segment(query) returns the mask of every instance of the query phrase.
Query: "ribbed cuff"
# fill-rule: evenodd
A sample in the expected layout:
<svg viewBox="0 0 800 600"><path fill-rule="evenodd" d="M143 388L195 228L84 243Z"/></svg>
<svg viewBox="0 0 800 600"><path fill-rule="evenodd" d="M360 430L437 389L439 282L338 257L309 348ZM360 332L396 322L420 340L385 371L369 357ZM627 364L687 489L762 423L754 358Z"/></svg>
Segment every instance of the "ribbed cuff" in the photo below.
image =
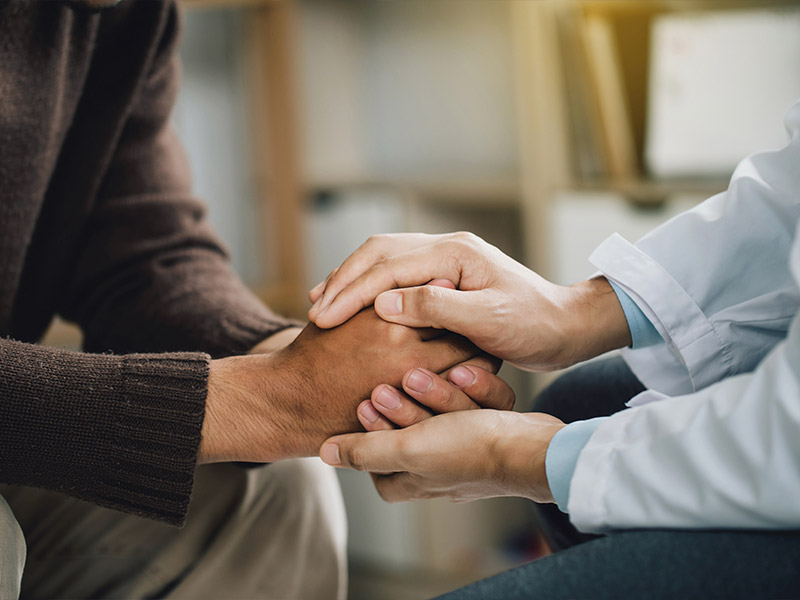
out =
<svg viewBox="0 0 800 600"><path fill-rule="evenodd" d="M0 400L0 481L41 487L58 491L101 505L180 526L184 522L190 498L205 408L210 357L197 353L153 354L119 356L78 353L2 340L0 344Z"/></svg>

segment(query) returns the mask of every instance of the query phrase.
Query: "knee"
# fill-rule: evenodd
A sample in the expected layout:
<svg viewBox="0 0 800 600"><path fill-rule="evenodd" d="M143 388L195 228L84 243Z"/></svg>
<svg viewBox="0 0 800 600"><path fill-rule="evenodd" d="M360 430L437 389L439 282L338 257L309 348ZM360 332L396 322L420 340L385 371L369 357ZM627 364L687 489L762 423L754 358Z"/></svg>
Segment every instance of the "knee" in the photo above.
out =
<svg viewBox="0 0 800 600"><path fill-rule="evenodd" d="M338 480L335 474L335 470L316 458L301 458L281 461L270 465L265 469L253 472L263 478L265 484L293 499L304 498L325 498L332 489L335 493L339 492Z"/></svg>
<svg viewBox="0 0 800 600"><path fill-rule="evenodd" d="M331 531L337 537L346 535L346 516L340 486L334 469L324 464L319 458L303 458L277 462L263 469L257 469L250 472L249 476L260 479L254 487L262 491L257 495L265 505L271 504L273 508L267 510L280 510L284 520L313 521Z"/></svg>

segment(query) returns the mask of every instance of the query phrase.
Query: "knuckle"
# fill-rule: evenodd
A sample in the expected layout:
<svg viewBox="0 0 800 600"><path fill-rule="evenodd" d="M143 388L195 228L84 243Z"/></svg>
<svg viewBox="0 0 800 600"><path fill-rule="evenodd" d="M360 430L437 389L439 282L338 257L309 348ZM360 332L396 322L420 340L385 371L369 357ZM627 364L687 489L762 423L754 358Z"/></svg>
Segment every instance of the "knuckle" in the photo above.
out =
<svg viewBox="0 0 800 600"><path fill-rule="evenodd" d="M348 461L353 469L361 471L366 470L366 458L360 445L354 445L348 452Z"/></svg>
<svg viewBox="0 0 800 600"><path fill-rule="evenodd" d="M466 242L472 242L479 237L473 233L468 231L460 231L452 233L452 237L453 239Z"/></svg>
<svg viewBox="0 0 800 600"><path fill-rule="evenodd" d="M482 377L477 384L475 396L483 399L483 404L502 410L510 410L515 405L515 394L512 388L503 380L493 375L488 374Z"/></svg>
<svg viewBox="0 0 800 600"><path fill-rule="evenodd" d="M457 405L458 394L454 388L448 384L442 387L439 393L439 397L437 402L440 412L452 412Z"/></svg>
<svg viewBox="0 0 800 600"><path fill-rule="evenodd" d="M411 328L404 325L393 323L385 323L384 327L384 334L389 344L393 346L402 346L408 343L409 340L413 338L414 334L414 330Z"/></svg>
<svg viewBox="0 0 800 600"><path fill-rule="evenodd" d="M426 317L430 312L430 308L435 302L441 298L442 292L442 288L435 286L426 285L418 288L412 293L407 293L405 297L410 309L419 317Z"/></svg>
<svg viewBox="0 0 800 600"><path fill-rule="evenodd" d="M417 407L410 403L404 403L402 414L398 419L402 422L397 424L406 427L416 424L424 420L425 414Z"/></svg>
<svg viewBox="0 0 800 600"><path fill-rule="evenodd" d="M514 407L515 403L515 395L513 391L509 388L504 390L499 402L500 408L503 410L510 410Z"/></svg>
<svg viewBox="0 0 800 600"><path fill-rule="evenodd" d="M485 243L482 238L471 232L467 231L461 231L453 234L451 241L456 247L464 251L472 252L478 249L481 245Z"/></svg>

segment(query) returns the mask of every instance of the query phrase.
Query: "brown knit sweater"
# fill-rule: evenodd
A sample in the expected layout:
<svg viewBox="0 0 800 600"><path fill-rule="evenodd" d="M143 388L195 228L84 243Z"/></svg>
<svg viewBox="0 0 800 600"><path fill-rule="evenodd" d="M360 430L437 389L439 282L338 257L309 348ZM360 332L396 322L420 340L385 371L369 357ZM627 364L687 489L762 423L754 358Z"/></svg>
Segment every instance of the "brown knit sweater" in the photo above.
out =
<svg viewBox="0 0 800 600"><path fill-rule="evenodd" d="M178 25L175 5L165 1L128 0L113 8L94 12L63 1L0 0L0 481L49 488L103 505L180 525L186 515L204 413L209 357L243 352L288 324L258 303L231 271L224 251L203 220L202 205L191 196L186 161L167 122L178 84L175 48ZM86 351L105 354L73 353L35 345L56 313L81 325Z"/></svg>

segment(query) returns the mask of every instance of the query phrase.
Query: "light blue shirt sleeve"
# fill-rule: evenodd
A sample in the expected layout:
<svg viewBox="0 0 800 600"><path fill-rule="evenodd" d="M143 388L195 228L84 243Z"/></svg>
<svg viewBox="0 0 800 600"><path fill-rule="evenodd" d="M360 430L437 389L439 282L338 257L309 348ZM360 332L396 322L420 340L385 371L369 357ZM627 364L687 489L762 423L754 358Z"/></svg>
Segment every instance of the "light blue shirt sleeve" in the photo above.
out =
<svg viewBox="0 0 800 600"><path fill-rule="evenodd" d="M572 423L561 429L551 440L545 457L546 475L551 492L560 510L566 513L569 497L570 484L580 453L594 432L607 417L600 417Z"/></svg>
<svg viewBox="0 0 800 600"><path fill-rule="evenodd" d="M567 512L570 484L581 452L594 432L607 417L601 417L588 420L575 422L566 426L555 435L549 445L546 456L546 474L552 494L560 510ZM639 307L624 290L609 280L611 285L619 300L631 333L632 342L631 347L637 349L655 345L663 341L657 330Z"/></svg>
<svg viewBox="0 0 800 600"><path fill-rule="evenodd" d="M636 303L632 300L628 294L617 285L609 280L611 286L618 297L627 321L631 335L632 341L631 348L636 349L648 347L662 342L663 340L655 327Z"/></svg>

